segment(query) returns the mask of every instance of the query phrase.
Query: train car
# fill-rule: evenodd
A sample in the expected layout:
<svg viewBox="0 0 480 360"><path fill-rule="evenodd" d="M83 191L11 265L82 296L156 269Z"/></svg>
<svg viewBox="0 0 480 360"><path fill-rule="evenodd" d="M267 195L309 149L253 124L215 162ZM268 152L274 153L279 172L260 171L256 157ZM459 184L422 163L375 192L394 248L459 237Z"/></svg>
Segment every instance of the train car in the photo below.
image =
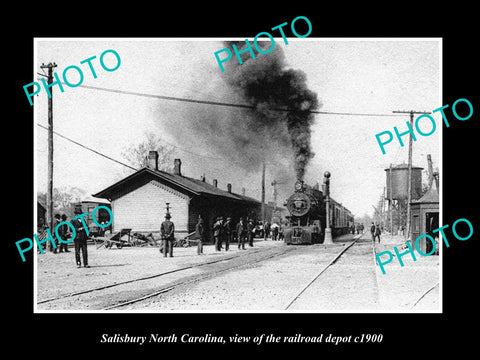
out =
<svg viewBox="0 0 480 360"><path fill-rule="evenodd" d="M323 243L324 239L326 223L326 204L324 200L324 194L318 188L318 186L312 187L305 184L301 181L295 182L295 192L287 199L286 206L290 216L287 217L289 222L284 228L284 241L288 244L310 244ZM332 236L337 236L347 234L351 229L354 222L354 218L350 211L341 204L330 198L330 226L332 230Z"/></svg>
<svg viewBox="0 0 480 360"><path fill-rule="evenodd" d="M111 207L110 203L106 202L91 200L85 200L74 204L76 211L81 211L81 213L89 213L84 218L89 230L89 236L97 236L101 235L106 231L111 229L111 225L106 228L99 228L93 220L92 214L94 209L101 205L108 207L111 211ZM96 212L96 219L100 224L103 222L108 223L110 220L110 215L105 209L101 208Z"/></svg>
<svg viewBox="0 0 480 360"><path fill-rule="evenodd" d="M354 218L351 212L341 204L337 202L333 199L330 199L330 213L332 218L331 223L332 232L332 236L338 236L346 234L351 232L354 225Z"/></svg>

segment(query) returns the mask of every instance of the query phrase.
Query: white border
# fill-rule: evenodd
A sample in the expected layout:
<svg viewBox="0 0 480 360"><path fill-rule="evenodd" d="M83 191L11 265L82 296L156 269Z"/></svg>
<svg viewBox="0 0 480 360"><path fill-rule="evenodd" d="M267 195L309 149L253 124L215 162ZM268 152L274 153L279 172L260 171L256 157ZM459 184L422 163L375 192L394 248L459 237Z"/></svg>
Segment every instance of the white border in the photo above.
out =
<svg viewBox="0 0 480 360"><path fill-rule="evenodd" d="M440 250L439 255L439 294L440 310L419 312L406 309L392 312L384 311L360 311L356 310L324 312L314 311L296 310L234 311L219 310L213 311L175 310L107 310L39 310L37 304L37 247L35 243L32 249L33 253L34 279L34 301L33 305L34 313L78 313L101 314L157 313L164 314L216 314L221 313L230 314L253 313L269 313L286 315L302 313L317 314L349 314L353 313L384 314L406 313L411 314L433 313L438 314L443 312L443 247L439 239ZM253 41L255 37L238 37L228 38L222 37L202 38L95 38L76 37L72 38L46 37L33 38L34 53L33 72L32 78L36 80L38 55L37 46L39 41L145 41L227 41L231 40L238 41L248 40ZM439 106L443 105L443 37L399 38L380 37L364 38L321 38L309 37L303 38L287 37L288 42L305 41L321 41L326 42L333 41L337 42L344 41L439 41L439 92ZM37 161L38 157L37 146L37 113L34 101L34 152L33 156L34 162L34 197L33 201L34 211L34 226L33 233L37 232ZM439 168L440 183L439 196L439 224L443 227L443 126L439 126L440 161ZM283 41L283 37L274 37L275 41L279 40Z"/></svg>

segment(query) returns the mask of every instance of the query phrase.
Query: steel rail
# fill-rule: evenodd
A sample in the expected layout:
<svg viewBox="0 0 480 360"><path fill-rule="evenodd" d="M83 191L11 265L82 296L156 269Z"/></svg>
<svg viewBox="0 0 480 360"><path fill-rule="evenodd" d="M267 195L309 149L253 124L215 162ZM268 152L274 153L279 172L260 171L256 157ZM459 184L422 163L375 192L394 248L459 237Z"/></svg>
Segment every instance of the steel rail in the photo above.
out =
<svg viewBox="0 0 480 360"><path fill-rule="evenodd" d="M292 247L286 247L285 250L279 253L275 253L250 262L245 263L219 270L204 274L194 276L192 279L181 281L171 285L165 286L161 288L156 291L143 296L122 302L104 308L101 310L109 310L121 307L142 301L162 294L170 291L176 288L196 282L207 279L211 278L221 273L233 270L239 268L252 265L264 261L280 256L297 249Z"/></svg>
<svg viewBox="0 0 480 360"><path fill-rule="evenodd" d="M293 298L285 308L285 310L288 310L294 302L298 300L298 299L316 280L332 265L349 249L361 238L361 233L354 241L347 246L345 247L336 255L334 257L313 279Z"/></svg>
<svg viewBox="0 0 480 360"><path fill-rule="evenodd" d="M238 257L242 257L251 254L260 252L261 250L256 250L240 255L236 255L224 257L210 261L206 262L175 269L168 271L147 276L128 280L105 285L99 287L93 288L71 293L65 294L59 296L37 301L37 305L62 299L66 298L80 295L113 287L135 282L147 280L177 272L183 271L191 269L195 267L199 267L216 263L233 259Z"/></svg>

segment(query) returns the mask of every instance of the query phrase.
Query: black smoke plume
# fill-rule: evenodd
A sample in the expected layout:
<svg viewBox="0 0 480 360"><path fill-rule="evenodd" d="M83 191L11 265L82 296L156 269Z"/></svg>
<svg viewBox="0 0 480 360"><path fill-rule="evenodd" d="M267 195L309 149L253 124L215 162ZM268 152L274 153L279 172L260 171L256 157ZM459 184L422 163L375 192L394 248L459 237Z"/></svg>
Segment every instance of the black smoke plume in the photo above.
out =
<svg viewBox="0 0 480 360"><path fill-rule="evenodd" d="M255 58L251 57L249 51L242 54L242 59L246 58L242 65L234 58L227 63L224 76L227 84L247 104L254 106L253 110L248 110L253 121L249 122L251 133L268 131L272 136L272 140L277 140L279 145L284 146L288 143L291 147L295 173L297 179L303 179L307 165L314 155L311 148L311 126L315 118L310 111L318 109L319 104L316 94L307 88L306 77L304 71L287 68L283 52L278 43L270 54L257 53ZM229 49L233 43L240 49L246 48L245 42L229 42L225 44ZM268 50L270 43L263 45L264 50Z"/></svg>
<svg viewBox="0 0 480 360"><path fill-rule="evenodd" d="M162 124L178 141L201 154L208 154L214 157L224 159L225 163L253 174L260 170L262 162L266 162L270 178L291 185L295 179L303 179L307 165L314 155L311 148L311 128L314 118L310 111L318 108L319 104L316 94L308 89L304 72L288 68L282 48L277 42L273 51L267 54L255 53L255 59L247 52L242 54L243 65L240 65L233 52L232 59L224 63L225 72L221 72L218 66L206 70L204 64L195 72L196 76L191 83L191 90L185 96L198 99L213 100L219 102L248 105L253 108L241 108L205 105L173 104L162 103ZM235 44L241 51L246 45L244 41ZM231 49L232 43L225 43L223 47ZM261 46L267 48L271 47L269 42ZM217 160L210 160L215 166Z"/></svg>

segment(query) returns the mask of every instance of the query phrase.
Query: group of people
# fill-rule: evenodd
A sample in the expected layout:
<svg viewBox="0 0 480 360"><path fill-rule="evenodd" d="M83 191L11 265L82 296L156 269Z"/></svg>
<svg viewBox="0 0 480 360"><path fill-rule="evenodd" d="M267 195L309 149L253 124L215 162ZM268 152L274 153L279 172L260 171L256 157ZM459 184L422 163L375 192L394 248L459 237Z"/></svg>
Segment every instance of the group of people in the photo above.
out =
<svg viewBox="0 0 480 360"><path fill-rule="evenodd" d="M241 218L235 227L231 217L218 216L212 226L212 231L215 251L218 252L222 250L229 251L230 243L236 238L239 250L245 250L246 243L253 248L253 240L255 236L256 226L255 221L251 218ZM173 249L175 241L174 233L175 231L174 225L171 220L171 215L167 212L165 216L165 220L161 225L160 232L162 243L160 249L164 257L168 256L173 257ZM192 238L197 241L197 255L203 255L203 245L206 239L207 229L204 220L200 214L195 229L195 233ZM272 240L280 240L280 226L275 223L270 226L264 226L264 237L266 238L271 230L272 236Z"/></svg>
<svg viewBox="0 0 480 360"><path fill-rule="evenodd" d="M263 236L265 240L270 236L273 241L282 240L283 238L283 230L281 226L278 223L274 222L274 223L270 225L270 224L267 220L263 226Z"/></svg>
<svg viewBox="0 0 480 360"><path fill-rule="evenodd" d="M54 215L54 224L53 229L57 229L58 225L58 234L52 232L52 236L55 246L53 246L52 242L49 242L50 246L49 250L54 254L61 253L69 253L67 241L73 237L72 229L67 224L68 217L64 214L60 215L58 213ZM75 250L75 257L77 268L82 267L82 259L83 261L83 266L87 268L89 267L88 263L87 240L87 233L81 218L77 218L72 221L71 222L75 230L74 246ZM47 236L46 227L42 233L44 238ZM77 215L81 214L81 211L75 210L75 214ZM57 236L63 240L63 242L58 239ZM81 252L83 256L79 256Z"/></svg>
<svg viewBox="0 0 480 360"><path fill-rule="evenodd" d="M256 226L252 218L245 219L241 218L234 228L231 217L228 217L224 220L223 216L218 216L212 227L215 250L220 251L225 247L225 251L228 251L230 244L234 238L234 233L238 244L238 249L245 250L246 243L253 248L253 240L255 236ZM78 269L82 266L83 259L83 266L88 268L87 232L80 217L71 222L75 229L75 237L74 241L75 249L75 258ZM171 220L171 214L167 212L160 228L161 241L162 241L160 249L164 257L168 256L173 257L173 249L175 242L175 228L174 224ZM72 230L66 223L59 226L58 231L58 235L64 242L59 241L53 233L55 247L52 245L50 250L54 253L66 253L70 252L65 242L72 237ZM203 218L199 215L195 230L195 234L193 238L197 240L197 255L203 255L203 245L206 239L206 227ZM271 230L273 241L279 239L279 225L275 223L270 226L266 223L263 230L265 239L269 235ZM62 222L67 222L67 215L55 214L55 220L54 229ZM75 210L76 215L82 213Z"/></svg>
<svg viewBox="0 0 480 360"><path fill-rule="evenodd" d="M356 225L354 224L352 224L351 229L352 234L363 234L364 230L364 226L363 223L360 223Z"/></svg>
<svg viewBox="0 0 480 360"><path fill-rule="evenodd" d="M220 252L223 248L223 244L225 244L225 251L229 251L229 246L233 239L234 234L232 221L231 217L227 217L224 222L223 216L218 216L212 227L215 250ZM236 224L235 231L239 249L245 250L245 243L248 242L249 247L253 247L253 239L255 235L255 225L253 219L244 220L242 217L239 222ZM199 222L201 218L199 215ZM200 240L203 241L204 237Z"/></svg>

